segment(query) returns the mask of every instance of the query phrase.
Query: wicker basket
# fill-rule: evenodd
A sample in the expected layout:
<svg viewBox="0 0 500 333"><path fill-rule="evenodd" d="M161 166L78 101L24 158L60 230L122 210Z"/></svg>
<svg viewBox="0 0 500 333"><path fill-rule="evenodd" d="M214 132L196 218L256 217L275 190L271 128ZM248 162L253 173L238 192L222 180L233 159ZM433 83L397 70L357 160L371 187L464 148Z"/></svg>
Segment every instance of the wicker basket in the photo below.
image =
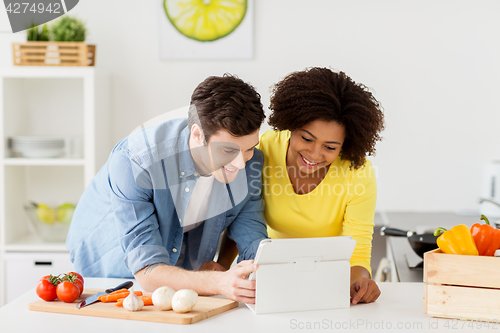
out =
<svg viewBox="0 0 500 333"><path fill-rule="evenodd" d="M82 42L43 42L33 41L35 42L13 43L13 55L14 65L23 66L94 66L95 62L95 45L89 45Z"/></svg>

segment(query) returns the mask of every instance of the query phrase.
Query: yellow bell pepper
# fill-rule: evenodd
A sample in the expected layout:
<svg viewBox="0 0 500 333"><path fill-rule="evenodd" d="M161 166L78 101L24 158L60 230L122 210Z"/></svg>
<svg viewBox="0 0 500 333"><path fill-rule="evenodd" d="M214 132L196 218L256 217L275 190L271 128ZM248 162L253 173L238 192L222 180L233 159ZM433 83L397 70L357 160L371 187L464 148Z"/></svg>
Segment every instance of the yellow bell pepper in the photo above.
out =
<svg viewBox="0 0 500 333"><path fill-rule="evenodd" d="M443 253L451 254L472 255L478 255L478 251L474 240L468 226L462 224L454 227L450 230L447 230L443 228L437 228L434 233L435 236L441 235L437 240L437 244Z"/></svg>

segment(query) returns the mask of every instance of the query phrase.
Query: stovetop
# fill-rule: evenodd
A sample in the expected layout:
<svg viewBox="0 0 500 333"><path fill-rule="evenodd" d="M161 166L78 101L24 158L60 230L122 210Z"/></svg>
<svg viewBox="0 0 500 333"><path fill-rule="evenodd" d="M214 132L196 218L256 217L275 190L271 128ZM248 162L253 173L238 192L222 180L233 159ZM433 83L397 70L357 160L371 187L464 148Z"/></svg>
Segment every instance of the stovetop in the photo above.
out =
<svg viewBox="0 0 500 333"><path fill-rule="evenodd" d="M449 212L445 213L419 213L387 212L385 215L389 226L406 230L415 230L418 232L426 231L434 226L436 227L443 226L452 226L460 224L465 224L469 226L478 221L478 217L474 216L468 216L458 215ZM400 282L423 282L423 266L422 259L413 250L406 237L388 237L388 243L391 247L398 278Z"/></svg>
<svg viewBox="0 0 500 333"><path fill-rule="evenodd" d="M404 255L409 269L412 270L423 270L423 261L420 257L417 259L416 260L413 256L409 256L406 254Z"/></svg>

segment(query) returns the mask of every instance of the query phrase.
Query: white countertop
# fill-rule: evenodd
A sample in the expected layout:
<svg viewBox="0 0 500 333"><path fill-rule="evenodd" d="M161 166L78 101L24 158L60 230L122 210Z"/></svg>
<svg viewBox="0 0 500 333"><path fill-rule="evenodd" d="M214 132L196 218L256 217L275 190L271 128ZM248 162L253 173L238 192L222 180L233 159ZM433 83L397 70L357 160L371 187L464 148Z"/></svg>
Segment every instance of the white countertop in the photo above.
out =
<svg viewBox="0 0 500 333"><path fill-rule="evenodd" d="M423 283L379 283L382 294L375 303L352 305L348 309L296 312L275 314L255 315L241 302L239 307L191 325L180 325L73 315L48 313L27 310L28 303L40 300L33 289L0 309L0 326L2 332L40 333L47 332L122 332L208 332L260 332L334 331L339 332L385 332L389 331L400 332L469 332L487 331L500 329L500 325L492 325L478 329L475 323L459 321L433 318L423 313ZM86 288L108 288L126 280L120 279L106 279L86 278Z"/></svg>

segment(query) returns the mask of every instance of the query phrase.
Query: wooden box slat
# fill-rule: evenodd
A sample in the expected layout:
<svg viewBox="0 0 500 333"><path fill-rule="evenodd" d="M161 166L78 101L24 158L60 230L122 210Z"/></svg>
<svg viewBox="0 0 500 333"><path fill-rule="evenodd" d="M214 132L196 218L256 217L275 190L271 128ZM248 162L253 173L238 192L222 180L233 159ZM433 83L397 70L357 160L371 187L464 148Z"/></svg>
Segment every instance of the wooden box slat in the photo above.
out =
<svg viewBox="0 0 500 333"><path fill-rule="evenodd" d="M89 45L82 42L26 42L24 43L13 43L13 55L14 65L21 66L95 66L95 45Z"/></svg>
<svg viewBox="0 0 500 333"><path fill-rule="evenodd" d="M434 317L489 321L500 322L500 258L496 257L459 255L444 254L438 249L424 253L424 282L426 283L424 291L424 313Z"/></svg>
<svg viewBox="0 0 500 333"><path fill-rule="evenodd" d="M424 274L423 281L429 283L469 286L500 288L500 257L458 255L444 254L438 249L424 253Z"/></svg>
<svg viewBox="0 0 500 333"><path fill-rule="evenodd" d="M444 285L426 284L424 294L424 312L433 317L462 319L500 322L500 289L478 288Z"/></svg>

